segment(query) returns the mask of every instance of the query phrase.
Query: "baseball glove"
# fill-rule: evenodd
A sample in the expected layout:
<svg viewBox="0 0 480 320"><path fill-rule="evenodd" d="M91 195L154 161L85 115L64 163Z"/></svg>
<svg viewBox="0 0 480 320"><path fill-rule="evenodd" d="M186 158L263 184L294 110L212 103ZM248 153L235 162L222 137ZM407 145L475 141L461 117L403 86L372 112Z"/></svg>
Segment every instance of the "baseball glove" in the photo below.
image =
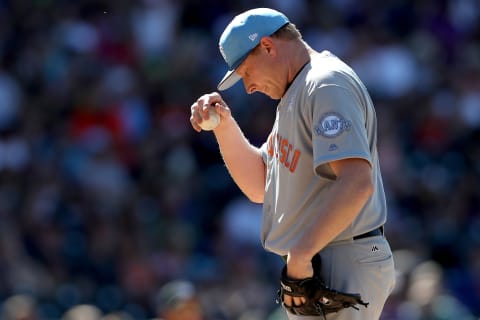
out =
<svg viewBox="0 0 480 320"><path fill-rule="evenodd" d="M292 279L287 276L286 265L282 270L280 282L281 286L278 292L279 299L277 302L282 304L289 312L296 315L309 316L324 316L330 313L334 313L346 308L351 307L358 310L357 303L367 308L368 304L364 302L359 294L354 294L341 292L328 288L324 283L319 274L320 270L321 258L317 254L312 260L312 264L314 271L314 277L302 279ZM284 302L284 294L294 297L304 297L306 302L299 306L287 306Z"/></svg>

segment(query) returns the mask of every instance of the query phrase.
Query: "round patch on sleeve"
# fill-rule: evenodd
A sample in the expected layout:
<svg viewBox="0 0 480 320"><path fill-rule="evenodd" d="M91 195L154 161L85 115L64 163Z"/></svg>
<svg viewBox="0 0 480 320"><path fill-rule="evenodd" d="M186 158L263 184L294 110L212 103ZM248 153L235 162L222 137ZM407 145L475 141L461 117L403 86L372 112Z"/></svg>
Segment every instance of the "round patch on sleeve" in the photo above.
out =
<svg viewBox="0 0 480 320"><path fill-rule="evenodd" d="M323 114L320 118L319 122L314 128L316 134L328 138L332 138L336 137L340 135L345 131L349 131L352 126L352 122L344 118L341 114L334 112L328 112Z"/></svg>

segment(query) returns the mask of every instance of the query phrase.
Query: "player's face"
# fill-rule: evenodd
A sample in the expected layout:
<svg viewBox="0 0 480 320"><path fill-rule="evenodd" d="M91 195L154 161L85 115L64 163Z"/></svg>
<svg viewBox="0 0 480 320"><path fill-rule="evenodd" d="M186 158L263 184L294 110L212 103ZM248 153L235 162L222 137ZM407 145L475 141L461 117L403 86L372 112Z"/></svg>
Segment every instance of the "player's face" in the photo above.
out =
<svg viewBox="0 0 480 320"><path fill-rule="evenodd" d="M251 94L255 92L260 92L274 99L280 99L283 95L285 91L286 85L283 80L281 67L278 62L277 56L271 48L265 47L260 44L257 48L252 51L241 65L235 71L241 76L247 93Z"/></svg>

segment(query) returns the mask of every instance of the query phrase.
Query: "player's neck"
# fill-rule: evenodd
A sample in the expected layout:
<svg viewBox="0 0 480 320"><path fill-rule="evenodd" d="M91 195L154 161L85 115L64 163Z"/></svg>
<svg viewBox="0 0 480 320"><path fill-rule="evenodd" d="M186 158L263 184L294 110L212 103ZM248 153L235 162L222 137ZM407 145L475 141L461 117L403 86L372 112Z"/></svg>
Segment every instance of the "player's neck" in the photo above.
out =
<svg viewBox="0 0 480 320"><path fill-rule="evenodd" d="M287 89L295 79L299 73L303 70L304 67L310 60L311 49L302 41L300 42L295 42L292 47L290 52L291 52L288 75L288 82Z"/></svg>

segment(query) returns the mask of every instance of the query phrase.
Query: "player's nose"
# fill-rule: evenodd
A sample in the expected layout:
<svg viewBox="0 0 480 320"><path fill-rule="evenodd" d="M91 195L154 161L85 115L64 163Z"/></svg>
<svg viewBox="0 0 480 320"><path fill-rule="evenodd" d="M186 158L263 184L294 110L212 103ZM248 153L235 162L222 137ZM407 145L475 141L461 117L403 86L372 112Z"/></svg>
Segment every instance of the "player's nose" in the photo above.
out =
<svg viewBox="0 0 480 320"><path fill-rule="evenodd" d="M255 85L251 83L249 83L249 81L245 79L242 79L245 90L247 94L251 94L257 91Z"/></svg>

